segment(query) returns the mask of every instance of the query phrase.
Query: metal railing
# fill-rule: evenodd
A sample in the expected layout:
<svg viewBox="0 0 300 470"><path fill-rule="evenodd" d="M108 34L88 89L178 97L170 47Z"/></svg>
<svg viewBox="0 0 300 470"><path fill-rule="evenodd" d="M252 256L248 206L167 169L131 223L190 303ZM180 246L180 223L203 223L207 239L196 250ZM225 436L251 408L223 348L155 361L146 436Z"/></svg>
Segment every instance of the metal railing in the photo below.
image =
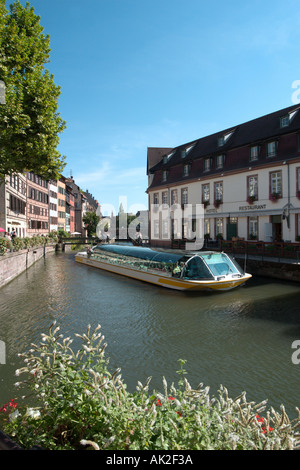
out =
<svg viewBox="0 0 300 470"><path fill-rule="evenodd" d="M299 262L300 258L300 243L278 242L249 241L240 240L233 241L229 241L221 240L219 244L219 250L230 253L233 255L244 255L258 257L260 260L274 258L278 261L287 260Z"/></svg>

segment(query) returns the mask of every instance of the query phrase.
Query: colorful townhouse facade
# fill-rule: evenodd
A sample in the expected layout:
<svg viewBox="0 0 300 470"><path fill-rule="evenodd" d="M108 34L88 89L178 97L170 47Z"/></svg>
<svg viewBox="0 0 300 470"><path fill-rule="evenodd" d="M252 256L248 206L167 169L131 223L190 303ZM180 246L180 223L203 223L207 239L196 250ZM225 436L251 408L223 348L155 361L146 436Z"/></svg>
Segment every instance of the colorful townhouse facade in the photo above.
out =
<svg viewBox="0 0 300 470"><path fill-rule="evenodd" d="M14 230L17 236L23 238L27 236L46 235L51 232L61 230L71 234L78 232L85 236L84 224L82 218L86 210L96 211L95 202L94 198L88 192L89 198L92 203L88 203L83 191L75 183L72 178L66 178L62 174L58 181L47 181L32 172L28 172L24 174L19 173L6 176L4 182L0 184L0 227L5 231L10 233ZM4 232L0 232L0 236L4 236ZM80 205L75 203L80 199Z"/></svg>
<svg viewBox="0 0 300 470"><path fill-rule="evenodd" d="M0 186L0 227L10 233L15 230L17 236L24 238L27 234L27 182L26 175L18 174L13 174L5 177L5 181Z"/></svg>
<svg viewBox="0 0 300 470"><path fill-rule="evenodd" d="M45 235L49 233L49 182L43 179L39 176L29 171L27 174L27 236L31 237L32 236Z"/></svg>
<svg viewBox="0 0 300 470"><path fill-rule="evenodd" d="M300 105L298 104L179 146L175 148L148 148L147 160L150 238L152 246L174 247L174 240L190 240L194 235L199 239L204 236L213 240L221 237L226 240L240 239L248 240L297 242L300 238ZM203 212L196 210L197 205L202 205ZM192 208L184 216L186 207ZM197 226L202 233L196 233ZM197 224L201 217L202 223Z"/></svg>

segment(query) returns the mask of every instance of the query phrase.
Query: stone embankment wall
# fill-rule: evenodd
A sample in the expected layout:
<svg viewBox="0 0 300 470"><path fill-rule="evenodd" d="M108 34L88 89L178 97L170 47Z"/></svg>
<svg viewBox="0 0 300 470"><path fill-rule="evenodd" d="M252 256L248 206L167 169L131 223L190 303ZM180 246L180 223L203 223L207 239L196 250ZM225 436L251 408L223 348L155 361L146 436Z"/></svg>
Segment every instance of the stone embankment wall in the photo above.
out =
<svg viewBox="0 0 300 470"><path fill-rule="evenodd" d="M50 245L46 246L42 246L5 254L4 256L0 256L0 287L5 285L27 269L37 261L47 254L47 253L54 252L56 248L55 245Z"/></svg>
<svg viewBox="0 0 300 470"><path fill-rule="evenodd" d="M278 279L289 281L300 282L300 266L297 262L293 263L282 262L278 261L275 262L267 260L257 260L248 258L246 262L246 272L247 272L253 275ZM235 256L236 260L243 269L244 267L244 259L237 256Z"/></svg>

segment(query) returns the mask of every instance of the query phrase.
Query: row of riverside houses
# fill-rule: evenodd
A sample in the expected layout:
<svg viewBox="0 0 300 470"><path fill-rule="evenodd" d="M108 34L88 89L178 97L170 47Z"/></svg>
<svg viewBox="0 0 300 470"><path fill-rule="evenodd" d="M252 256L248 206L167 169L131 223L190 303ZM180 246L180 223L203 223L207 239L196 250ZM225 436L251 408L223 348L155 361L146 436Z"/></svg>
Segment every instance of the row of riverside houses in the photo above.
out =
<svg viewBox="0 0 300 470"><path fill-rule="evenodd" d="M214 240L220 237L226 240L239 239L272 242L276 241L295 242L300 241L300 105L298 104L233 127L173 148L148 148L147 163L149 210L149 220L152 246L170 247L175 246L174 239L190 239L200 225L196 220L200 217L194 209L196 204L204 204L204 237ZM176 215L175 207L185 208L187 204L193 205L192 213L184 218ZM169 210L169 219L163 216L165 210Z"/></svg>
<svg viewBox="0 0 300 470"><path fill-rule="evenodd" d="M0 227L10 233L14 228L18 237L23 238L27 236L46 235L51 232L62 230L70 234L80 234L85 237L86 233L83 222L83 217L86 212L93 212L100 211L100 205L88 191L84 192L80 188L75 182L73 177L67 178L62 175L58 181L46 181L39 176L31 172L22 174L18 173L6 176L5 181L0 186Z"/></svg>

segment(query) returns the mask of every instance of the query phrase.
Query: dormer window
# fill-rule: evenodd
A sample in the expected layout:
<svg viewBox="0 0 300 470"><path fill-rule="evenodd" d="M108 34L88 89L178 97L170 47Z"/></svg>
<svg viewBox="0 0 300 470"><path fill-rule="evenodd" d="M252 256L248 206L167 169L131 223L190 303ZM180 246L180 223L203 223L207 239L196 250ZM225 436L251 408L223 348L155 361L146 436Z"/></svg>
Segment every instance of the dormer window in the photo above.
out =
<svg viewBox="0 0 300 470"><path fill-rule="evenodd" d="M217 155L216 160L216 168L219 169L223 168L224 164L225 157L222 153L221 155Z"/></svg>
<svg viewBox="0 0 300 470"><path fill-rule="evenodd" d="M205 158L204 161L204 172L206 172L210 170L211 168L211 157L207 157L209 158Z"/></svg>
<svg viewBox="0 0 300 470"><path fill-rule="evenodd" d="M285 115L280 118L280 126L281 128L286 127L289 125L290 121L289 115Z"/></svg>
<svg viewBox="0 0 300 470"><path fill-rule="evenodd" d="M195 144L193 144L186 148L181 150L181 158L185 158L188 154L193 148Z"/></svg>
<svg viewBox="0 0 300 470"><path fill-rule="evenodd" d="M267 143L267 157L271 157L276 156L277 150L277 141L271 141Z"/></svg>
<svg viewBox="0 0 300 470"><path fill-rule="evenodd" d="M163 170L162 175L162 182L165 182L166 181L168 176L168 172L167 170Z"/></svg>
<svg viewBox="0 0 300 470"><path fill-rule="evenodd" d="M190 171L190 164L187 164L183 165L183 176L188 176Z"/></svg>
<svg viewBox="0 0 300 470"><path fill-rule="evenodd" d="M298 111L298 109L295 110L285 115L280 117L280 127L283 128L289 126L289 125L292 121L294 117Z"/></svg>
<svg viewBox="0 0 300 470"><path fill-rule="evenodd" d="M255 146L251 146L250 151L250 161L254 161L258 160L259 156L259 152L260 148L259 145L253 145Z"/></svg>
<svg viewBox="0 0 300 470"><path fill-rule="evenodd" d="M235 131L232 131L227 133L222 136L218 137L218 147L222 147L226 143L233 133Z"/></svg>

